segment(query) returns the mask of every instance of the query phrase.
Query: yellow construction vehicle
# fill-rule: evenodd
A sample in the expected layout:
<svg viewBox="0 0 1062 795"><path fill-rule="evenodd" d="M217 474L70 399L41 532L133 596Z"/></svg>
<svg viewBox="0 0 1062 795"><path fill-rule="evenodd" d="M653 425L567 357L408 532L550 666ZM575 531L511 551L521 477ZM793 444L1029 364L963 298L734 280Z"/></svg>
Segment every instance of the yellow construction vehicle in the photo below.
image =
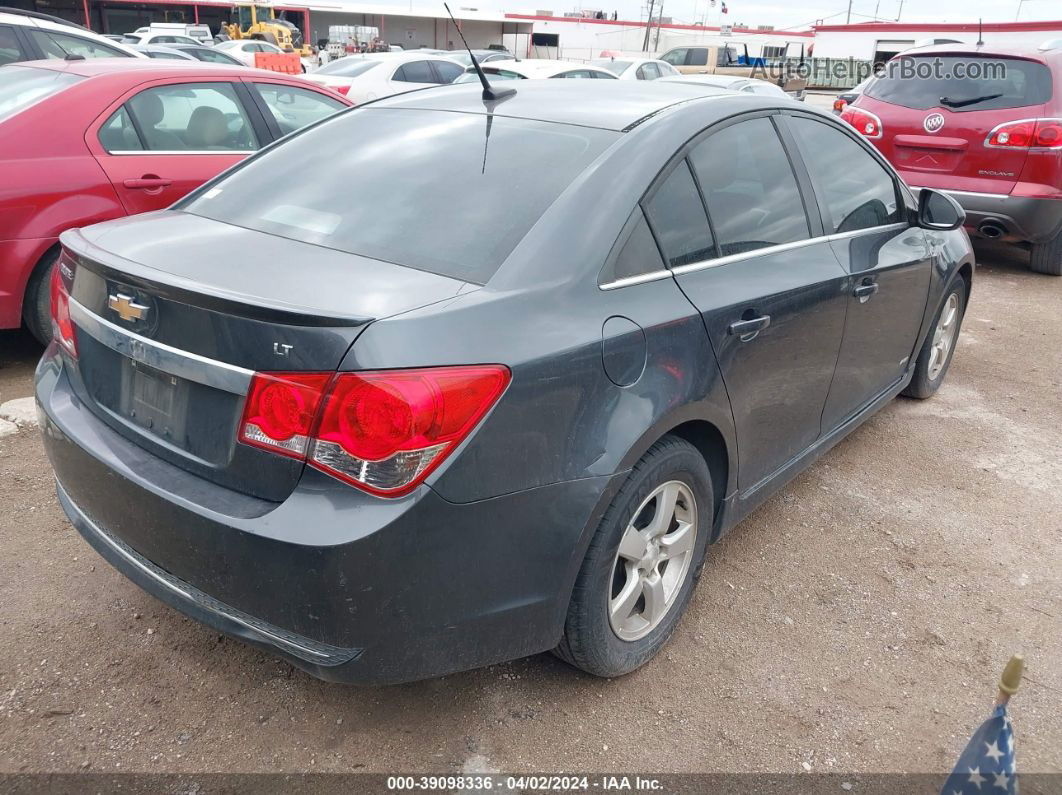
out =
<svg viewBox="0 0 1062 795"><path fill-rule="evenodd" d="M243 3L237 2L235 6L237 14L234 22L222 25L222 32L232 40L247 39L261 39L274 44L284 50L298 53L302 57L313 56L313 51L305 42L300 29L288 20L276 17L273 7L268 4L247 2Z"/></svg>

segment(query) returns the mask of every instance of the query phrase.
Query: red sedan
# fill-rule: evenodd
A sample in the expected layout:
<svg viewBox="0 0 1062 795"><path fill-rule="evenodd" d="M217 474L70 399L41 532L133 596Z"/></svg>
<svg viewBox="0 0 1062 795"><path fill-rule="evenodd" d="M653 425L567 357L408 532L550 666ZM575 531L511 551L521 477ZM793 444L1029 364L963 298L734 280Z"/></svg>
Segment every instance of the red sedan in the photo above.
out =
<svg viewBox="0 0 1062 795"><path fill-rule="evenodd" d="M42 342L50 338L49 273L59 253L57 238L62 231L132 214L164 208L251 153L282 136L350 105L349 100L297 78L248 68L140 59L94 59L90 60L29 62L0 67L0 212L0 329L16 327L23 321Z"/></svg>

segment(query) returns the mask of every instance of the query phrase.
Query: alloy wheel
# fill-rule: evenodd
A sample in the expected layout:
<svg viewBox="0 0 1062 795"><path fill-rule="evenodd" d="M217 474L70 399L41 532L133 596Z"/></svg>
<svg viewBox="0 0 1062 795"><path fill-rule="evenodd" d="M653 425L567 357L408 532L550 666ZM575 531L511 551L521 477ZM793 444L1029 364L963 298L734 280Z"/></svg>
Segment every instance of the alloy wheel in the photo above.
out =
<svg viewBox="0 0 1062 795"><path fill-rule="evenodd" d="M637 641L657 627L675 602L685 580L693 558L697 531L697 505L691 489L684 482L672 480L657 487L639 506L623 534L615 560L608 604L610 625L617 637L626 641Z"/></svg>
<svg viewBox="0 0 1062 795"><path fill-rule="evenodd" d="M959 301L958 294L953 292L949 297L941 312L933 335L931 351L927 371L928 380L933 381L938 378L947 362L950 353L954 345L959 325Z"/></svg>

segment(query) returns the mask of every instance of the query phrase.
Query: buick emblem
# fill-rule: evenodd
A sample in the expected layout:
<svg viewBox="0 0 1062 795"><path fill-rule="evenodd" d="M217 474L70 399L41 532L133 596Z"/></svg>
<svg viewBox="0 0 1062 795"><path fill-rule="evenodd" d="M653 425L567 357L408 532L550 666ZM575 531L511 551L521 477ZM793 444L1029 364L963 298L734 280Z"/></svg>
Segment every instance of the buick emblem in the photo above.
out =
<svg viewBox="0 0 1062 795"><path fill-rule="evenodd" d="M923 124L925 130L929 133L936 133L944 127L945 120L942 114L938 113L934 113L926 117Z"/></svg>
<svg viewBox="0 0 1062 795"><path fill-rule="evenodd" d="M108 307L112 310L123 320L128 322L144 320L148 313L149 307L143 304L137 303L133 297L120 293L108 295Z"/></svg>

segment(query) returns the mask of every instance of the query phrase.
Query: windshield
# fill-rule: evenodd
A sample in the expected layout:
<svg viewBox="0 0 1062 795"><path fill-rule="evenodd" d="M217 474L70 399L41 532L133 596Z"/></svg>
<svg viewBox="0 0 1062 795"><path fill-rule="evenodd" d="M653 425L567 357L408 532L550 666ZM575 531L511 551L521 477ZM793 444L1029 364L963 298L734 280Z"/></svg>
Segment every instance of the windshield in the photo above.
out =
<svg viewBox="0 0 1062 795"><path fill-rule="evenodd" d="M349 77L354 77L363 74L380 63L380 61L357 58L342 58L335 61L331 61L320 68L316 70L315 74Z"/></svg>
<svg viewBox="0 0 1062 795"><path fill-rule="evenodd" d="M885 102L919 110L941 107L954 111L994 110L1042 104L1050 100L1052 88L1050 71L1046 65L1034 61L990 56L903 56L890 61L883 76L871 83L864 91L866 96Z"/></svg>
<svg viewBox="0 0 1062 795"><path fill-rule="evenodd" d="M489 82L523 79L522 76L512 72L506 71L484 70ZM473 67L469 67L467 71L456 78L453 82L454 84L467 83L478 83L479 79L478 75Z"/></svg>
<svg viewBox="0 0 1062 795"><path fill-rule="evenodd" d="M0 123L32 105L40 101L56 94L83 79L79 76L47 69L29 68L10 65L2 67L2 80L0 80Z"/></svg>
<svg viewBox="0 0 1062 795"><path fill-rule="evenodd" d="M464 66L469 67L472 63L471 58L467 52L455 52L451 53L447 53L448 57ZM482 57L477 56L478 60L482 63Z"/></svg>
<svg viewBox="0 0 1062 795"><path fill-rule="evenodd" d="M249 160L211 187L174 207L184 211L234 225L481 284L485 283L556 198L619 136L614 131L505 117L394 108L368 108L338 115Z"/></svg>
<svg viewBox="0 0 1062 795"><path fill-rule="evenodd" d="M629 61L607 59L599 59L590 61L590 65L605 69L618 76L622 74L633 62Z"/></svg>

